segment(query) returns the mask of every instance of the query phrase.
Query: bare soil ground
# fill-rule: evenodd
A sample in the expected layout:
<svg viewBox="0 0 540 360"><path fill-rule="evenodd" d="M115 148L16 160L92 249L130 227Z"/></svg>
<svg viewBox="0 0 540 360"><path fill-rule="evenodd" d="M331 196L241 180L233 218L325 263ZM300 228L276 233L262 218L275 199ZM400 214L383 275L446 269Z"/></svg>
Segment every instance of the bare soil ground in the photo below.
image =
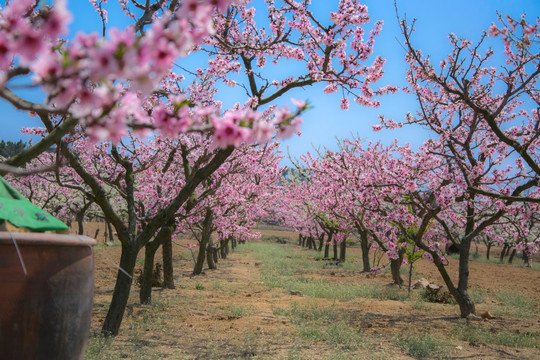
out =
<svg viewBox="0 0 540 360"><path fill-rule="evenodd" d="M238 247L228 258L219 262L217 270L206 270L203 275L192 277L193 259L185 246L191 239L176 239L174 251L176 290L153 289L153 305L138 305L138 288L133 288L119 336L112 339L101 338L98 334L111 298L117 269L110 262L119 262L120 246L97 246L96 251L96 279L92 331L86 359L398 359L425 358L478 359L540 359L540 320L539 315L540 271L514 266L472 261L470 287L476 298L478 311L489 311L497 317L484 323L460 319L458 305L423 302L418 289L414 290L411 297L407 299L407 290L390 287L390 276L384 273L372 278L360 272L360 249L353 247L349 250L347 264L342 267L329 266L315 260L317 253L295 246L296 235L290 231L262 230L263 236L275 235L290 239L287 245L277 245L274 240L261 240L256 244ZM432 264L419 260L414 271L413 281L422 277L440 284L440 276ZM275 271L273 262L264 257L265 246L283 252L281 268ZM347 295L347 289L356 289L365 286L375 292L364 297ZM98 237L99 243L103 242L103 224L88 224L85 231L92 237L97 226L102 228ZM321 289L294 291L294 285L320 285ZM450 260L449 271L455 276L457 260ZM321 292L329 286L336 295ZM274 284L275 280L283 281L283 286Z"/></svg>

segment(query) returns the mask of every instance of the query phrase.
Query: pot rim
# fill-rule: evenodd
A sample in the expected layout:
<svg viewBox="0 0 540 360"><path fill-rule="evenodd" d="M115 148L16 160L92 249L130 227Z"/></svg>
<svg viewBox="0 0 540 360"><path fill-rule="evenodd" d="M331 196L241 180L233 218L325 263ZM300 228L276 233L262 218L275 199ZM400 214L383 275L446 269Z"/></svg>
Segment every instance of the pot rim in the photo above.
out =
<svg viewBox="0 0 540 360"><path fill-rule="evenodd" d="M0 231L0 245L6 245L8 244L13 245L13 238L18 245L38 245L61 246L81 246L85 247L90 246L94 246L97 244L96 240L84 235L63 234L49 233L23 232L10 232Z"/></svg>

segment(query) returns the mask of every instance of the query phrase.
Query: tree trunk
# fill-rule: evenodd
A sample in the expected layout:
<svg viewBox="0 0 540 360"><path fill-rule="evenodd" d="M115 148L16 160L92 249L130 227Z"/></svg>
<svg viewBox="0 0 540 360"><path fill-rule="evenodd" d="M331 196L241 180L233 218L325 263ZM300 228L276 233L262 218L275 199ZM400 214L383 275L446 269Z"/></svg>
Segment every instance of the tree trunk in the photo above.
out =
<svg viewBox="0 0 540 360"><path fill-rule="evenodd" d="M459 258L458 281L458 286L453 295L459 306L460 307L461 317L465 318L471 313L475 314L475 307L467 292L468 288L469 272L469 262L471 242L472 240L468 235L473 233L474 227L474 214L475 210L472 204L474 199L473 195L471 201L467 206L467 222L465 228L465 235L461 240L459 247Z"/></svg>
<svg viewBox="0 0 540 360"><path fill-rule="evenodd" d="M319 238L319 245L317 250L320 252L321 250L322 252L322 248L324 244L324 234L322 234Z"/></svg>
<svg viewBox="0 0 540 360"><path fill-rule="evenodd" d="M298 234L298 245L301 246L302 242L302 235L300 234Z"/></svg>
<svg viewBox="0 0 540 360"><path fill-rule="evenodd" d="M307 241L308 243L308 249L311 250L313 249L314 241L313 237L311 236L309 236Z"/></svg>
<svg viewBox="0 0 540 360"><path fill-rule="evenodd" d="M524 249L522 252L522 258L524 262L524 265L527 266L529 265L529 257L526 251Z"/></svg>
<svg viewBox="0 0 540 360"><path fill-rule="evenodd" d="M228 248L229 238L227 238L221 240L220 252L221 256L222 259L226 259L228 254L229 249Z"/></svg>
<svg viewBox="0 0 540 360"><path fill-rule="evenodd" d="M214 248L213 241L214 240L210 239L207 246L206 257L207 262L209 269L217 269L217 267L214 256Z"/></svg>
<svg viewBox="0 0 540 360"><path fill-rule="evenodd" d="M85 202L83 206L76 214L76 220L78 224L78 235L84 235L84 230L83 225L84 219L86 212L92 204L94 202Z"/></svg>
<svg viewBox="0 0 540 360"><path fill-rule="evenodd" d="M513 252L511 253L509 258L508 261L509 264L512 264L513 260L514 257L516 253L516 249L515 248L511 251Z"/></svg>
<svg viewBox="0 0 540 360"><path fill-rule="evenodd" d="M466 291L464 293L455 287L444 265L440 260L438 256L432 254L434 262L440 273L445 283L448 288L450 293L454 298L458 304L460 308L460 317L465 318L471 313L475 314L475 308L474 304L471 300ZM460 259L462 255L461 247L460 249Z"/></svg>
<svg viewBox="0 0 540 360"><path fill-rule="evenodd" d="M491 243L487 243L486 246L487 246L486 259L489 260L490 258L490 252L492 245Z"/></svg>
<svg viewBox="0 0 540 360"><path fill-rule="evenodd" d="M149 242L145 245L145 259L141 284L140 295L140 304L151 304L151 295L154 271L154 263L155 255L160 246L171 240L172 233L174 232L175 227L174 223L169 223L161 228L153 241ZM163 256L163 260L165 261L165 256ZM171 254L171 260L172 258L172 252ZM164 283L162 287L165 287ZM174 289L174 282L173 287Z"/></svg>
<svg viewBox="0 0 540 360"><path fill-rule="evenodd" d="M500 262L503 262L505 255L506 257L506 252L508 251L509 247L506 243L503 246L503 248L500 255Z"/></svg>
<svg viewBox="0 0 540 360"><path fill-rule="evenodd" d="M172 236L175 230L176 224L173 222L166 226L167 230L163 241L162 248L163 272L163 288L171 289L175 289L174 278L173 256L172 245Z"/></svg>
<svg viewBox="0 0 540 360"><path fill-rule="evenodd" d="M340 247L340 256L339 261L341 262L345 262L346 256L346 239L345 239L341 242Z"/></svg>
<svg viewBox="0 0 540 360"><path fill-rule="evenodd" d="M394 284L395 284L401 287L402 286L404 281L403 280L401 276L400 270L402 263L405 250L404 248L400 248L397 252L398 258L396 259L392 259L390 262L391 273Z"/></svg>
<svg viewBox="0 0 540 360"><path fill-rule="evenodd" d="M141 284L140 292L139 296L141 304L150 304L151 302L152 285L155 255L161 243L161 240L158 234L154 240L149 242L145 246L145 256L144 265Z"/></svg>
<svg viewBox="0 0 540 360"><path fill-rule="evenodd" d="M78 224L78 235L84 235L84 227L83 225L84 213L83 216L79 217L78 213L77 216L76 220Z"/></svg>
<svg viewBox="0 0 540 360"><path fill-rule="evenodd" d="M231 240L231 250L234 250L237 246L237 242L236 238L233 237Z"/></svg>
<svg viewBox="0 0 540 360"><path fill-rule="evenodd" d="M193 275L198 275L202 273L206 255L206 250L207 244L203 244L202 241L199 245L199 249L195 266L194 265Z"/></svg>
<svg viewBox="0 0 540 360"><path fill-rule="evenodd" d="M108 231L108 235L110 243L113 243L114 241L114 237L111 223L110 222L106 220L106 223Z"/></svg>
<svg viewBox="0 0 540 360"><path fill-rule="evenodd" d="M132 283L133 272L136 262L139 249L134 244L122 244L122 249L121 253L120 266L121 270L118 271L117 278L110 306L102 328L102 333L106 336L117 335L122 321L125 309L129 296ZM123 271L127 272L128 276Z"/></svg>
<svg viewBox="0 0 540 360"><path fill-rule="evenodd" d="M371 270L369 255L369 247L370 249L367 231L362 231L360 234L361 239L360 240L361 248L362 252L363 268L363 272L370 272Z"/></svg>
<svg viewBox="0 0 540 360"><path fill-rule="evenodd" d="M205 217L202 223L201 239L199 245L199 252L197 257L197 261L193 271L193 275L197 275L201 274L204 265L206 254L207 247L211 239L212 229L212 223L213 213L209 208L206 211Z"/></svg>
<svg viewBox="0 0 540 360"><path fill-rule="evenodd" d="M328 242L325 246L324 252L324 256L323 259L327 259L328 261L329 257L329 245Z"/></svg>
<svg viewBox="0 0 540 360"><path fill-rule="evenodd" d="M305 247L306 243L306 236L302 236L302 242L301 246L304 247Z"/></svg>
<svg viewBox="0 0 540 360"><path fill-rule="evenodd" d="M338 246L336 241L334 241L333 250L333 261L338 261Z"/></svg>
<svg viewBox="0 0 540 360"><path fill-rule="evenodd" d="M471 313L475 314L475 307L467 292L468 288L469 272L469 261L470 247L471 241L465 237L461 242L459 249L459 272L457 292L457 298L455 299L459 304L461 313L461 317L467 317Z"/></svg>

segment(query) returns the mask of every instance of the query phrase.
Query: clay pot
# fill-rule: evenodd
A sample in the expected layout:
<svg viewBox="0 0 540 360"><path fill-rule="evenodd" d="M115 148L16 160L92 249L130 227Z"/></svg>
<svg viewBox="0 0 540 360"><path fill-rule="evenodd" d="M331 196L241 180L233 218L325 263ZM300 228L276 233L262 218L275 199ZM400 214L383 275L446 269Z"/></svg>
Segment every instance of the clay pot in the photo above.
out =
<svg viewBox="0 0 540 360"><path fill-rule="evenodd" d="M16 233L0 232L0 359L82 359L89 333L93 301L94 271L93 246L95 241L85 236L65 235L41 233ZM12 236L16 240L27 272L25 276Z"/></svg>

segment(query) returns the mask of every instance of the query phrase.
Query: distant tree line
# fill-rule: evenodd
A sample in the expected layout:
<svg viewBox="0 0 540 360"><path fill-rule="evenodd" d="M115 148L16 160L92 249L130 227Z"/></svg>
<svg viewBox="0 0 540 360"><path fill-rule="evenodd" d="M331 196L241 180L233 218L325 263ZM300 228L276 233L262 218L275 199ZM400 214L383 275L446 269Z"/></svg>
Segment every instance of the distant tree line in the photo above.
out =
<svg viewBox="0 0 540 360"><path fill-rule="evenodd" d="M16 142L7 141L1 140L0 143L0 156L4 157L5 158L9 158L18 154L23 151L26 147L27 143L20 140Z"/></svg>

